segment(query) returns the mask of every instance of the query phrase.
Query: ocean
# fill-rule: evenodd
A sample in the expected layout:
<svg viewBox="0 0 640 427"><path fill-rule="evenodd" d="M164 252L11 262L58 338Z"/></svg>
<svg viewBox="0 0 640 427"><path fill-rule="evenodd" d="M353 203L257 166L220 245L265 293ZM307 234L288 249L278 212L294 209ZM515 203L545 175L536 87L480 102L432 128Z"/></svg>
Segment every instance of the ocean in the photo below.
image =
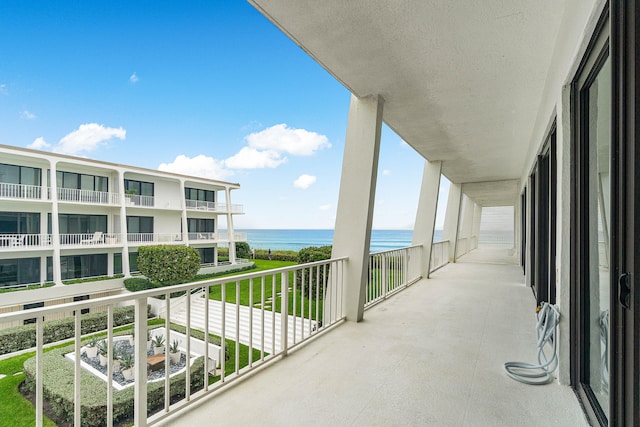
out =
<svg viewBox="0 0 640 427"><path fill-rule="evenodd" d="M248 242L251 247L257 249L288 250L292 250L297 251L303 248L311 246L321 246L332 245L333 239L333 230L323 229L239 229L235 231L247 233ZM413 230L372 230L371 244L370 251L375 252L406 247L411 245ZM440 230L436 230L436 235L439 237Z"/></svg>
<svg viewBox="0 0 640 427"><path fill-rule="evenodd" d="M333 245L333 230L325 229L239 229L235 231L247 233L248 244L254 249L291 250L297 251L303 248L311 246L320 246ZM406 247L411 245L413 230L379 230L373 229L370 244L370 252L376 252ZM513 244L513 231L481 231L479 245L484 246L508 246ZM437 242L441 240L443 230L435 230L433 242Z"/></svg>

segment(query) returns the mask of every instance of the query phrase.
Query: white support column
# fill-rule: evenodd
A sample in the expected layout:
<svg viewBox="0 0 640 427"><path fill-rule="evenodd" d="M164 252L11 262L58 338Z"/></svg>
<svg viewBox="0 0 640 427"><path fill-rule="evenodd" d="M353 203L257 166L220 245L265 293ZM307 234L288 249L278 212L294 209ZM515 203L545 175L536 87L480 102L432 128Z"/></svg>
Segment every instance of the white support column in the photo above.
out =
<svg viewBox="0 0 640 427"><path fill-rule="evenodd" d="M420 267L422 277L427 278L429 277L431 254L439 193L442 162L438 161L433 162L425 161L421 189L413 234L413 245L423 245Z"/></svg>
<svg viewBox="0 0 640 427"><path fill-rule="evenodd" d="M61 272L61 255L59 221L59 216L57 184L57 162L54 160L50 160L50 171L49 175L51 192L50 190L52 206L51 216L52 236L51 236L53 251L52 265L53 269L53 281L58 285L62 285Z"/></svg>
<svg viewBox="0 0 640 427"><path fill-rule="evenodd" d="M229 260L231 264L235 264L236 260L236 255L235 240L233 222L233 217L231 211L231 190L229 187L225 187L226 206L227 216L227 229L229 241Z"/></svg>
<svg viewBox="0 0 640 427"><path fill-rule="evenodd" d="M464 202L463 203L463 220L460 228L460 238L470 238L472 233L473 220L474 208L474 202L467 195L463 195Z"/></svg>
<svg viewBox="0 0 640 427"><path fill-rule="evenodd" d="M474 203L473 223L472 232L473 240L474 244L469 249L476 249L478 246L479 237L481 221L482 213L482 207L476 203Z"/></svg>
<svg viewBox="0 0 640 427"><path fill-rule="evenodd" d="M118 170L118 179L120 202L120 227L122 239L122 252L121 256L122 266L122 272L126 278L131 277L131 274L129 260L128 235L127 224L127 217L126 202L124 180L124 170Z"/></svg>
<svg viewBox="0 0 640 427"><path fill-rule="evenodd" d="M446 212L445 217L442 239L449 241L449 262L455 262L455 254L457 245L458 233L458 227L460 215L462 193L461 192L461 185L452 183L450 185Z"/></svg>
<svg viewBox="0 0 640 427"><path fill-rule="evenodd" d="M345 256L349 257L345 270L345 297L344 301L347 320L358 321L363 319L365 294L367 283L367 271L377 175L383 107L383 100L379 95L359 99L352 94L350 104L337 212L332 253L332 258Z"/></svg>

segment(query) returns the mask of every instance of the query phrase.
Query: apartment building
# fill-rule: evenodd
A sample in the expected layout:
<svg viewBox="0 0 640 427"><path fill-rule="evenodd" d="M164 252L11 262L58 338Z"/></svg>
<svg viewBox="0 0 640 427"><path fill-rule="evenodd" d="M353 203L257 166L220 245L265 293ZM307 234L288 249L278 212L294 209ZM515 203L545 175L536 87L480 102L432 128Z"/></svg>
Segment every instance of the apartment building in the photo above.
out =
<svg viewBox="0 0 640 427"><path fill-rule="evenodd" d="M242 206L231 203L231 191L239 188L239 184L219 181L16 147L0 145L0 288L17 288L35 284L53 283L59 285L68 280L104 276L129 276L137 271L137 253L141 246L159 244L189 245L199 249L202 265L218 265L218 246L235 247L235 241L247 240L245 234L233 232L233 215L243 213ZM235 250L231 250L228 262L235 263ZM218 231L221 219L225 231Z"/></svg>

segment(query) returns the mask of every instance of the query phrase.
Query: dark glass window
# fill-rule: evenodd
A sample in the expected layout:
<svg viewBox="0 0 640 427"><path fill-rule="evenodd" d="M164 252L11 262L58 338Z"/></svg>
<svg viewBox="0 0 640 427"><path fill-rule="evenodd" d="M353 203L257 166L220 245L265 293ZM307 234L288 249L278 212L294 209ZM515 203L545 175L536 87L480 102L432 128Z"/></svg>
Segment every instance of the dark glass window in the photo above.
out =
<svg viewBox="0 0 640 427"><path fill-rule="evenodd" d="M40 283L40 258L18 258L14 259L0 259L0 287L9 287L32 284L36 283Z"/></svg>
<svg viewBox="0 0 640 427"><path fill-rule="evenodd" d="M88 300L90 299L89 295L82 295L80 296L75 296L73 299L74 303L76 301L83 301ZM81 314L85 314L89 313L90 309L88 308L86 308L81 310ZM73 313L75 316L75 311Z"/></svg>
<svg viewBox="0 0 640 427"><path fill-rule="evenodd" d="M23 307L24 310L34 309L37 308L44 307L44 302L37 302L39 303L35 303L25 304ZM30 319L25 319L23 323L23 324L27 324L36 323L36 318L32 318Z"/></svg>
<svg viewBox="0 0 640 427"><path fill-rule="evenodd" d="M115 253L114 256L114 274L121 274L123 273L122 260L122 254L120 253Z"/></svg>
<svg viewBox="0 0 640 427"><path fill-rule="evenodd" d="M188 232L191 233L206 232L210 233L214 232L214 219L187 218L188 228Z"/></svg>
<svg viewBox="0 0 640 427"><path fill-rule="evenodd" d="M124 180L125 190L132 193L137 195L148 196L154 196L154 183L134 180Z"/></svg>
<svg viewBox="0 0 640 427"><path fill-rule="evenodd" d="M136 216L127 216L127 233L154 233L154 217Z"/></svg>
<svg viewBox="0 0 640 427"><path fill-rule="evenodd" d="M87 277L103 276L107 274L107 254L93 254L89 255L61 256L61 271L62 279L64 280Z"/></svg>
<svg viewBox="0 0 640 427"><path fill-rule="evenodd" d="M40 213L10 212L0 212L0 234L40 234Z"/></svg>
<svg viewBox="0 0 640 427"><path fill-rule="evenodd" d="M198 248L198 250L200 254L200 260L201 264L213 264L214 262L214 250L213 246L208 248Z"/></svg>
<svg viewBox="0 0 640 427"><path fill-rule="evenodd" d="M211 202L215 202L215 191L209 190L205 190L185 187L185 198L188 200L204 201Z"/></svg>
<svg viewBox="0 0 640 427"><path fill-rule="evenodd" d="M138 266L137 263L138 253L136 252L132 252L134 253L129 253L129 257L130 271L131 273L138 272L139 272Z"/></svg>
<svg viewBox="0 0 640 427"><path fill-rule="evenodd" d="M97 231L107 232L107 215L90 215L68 214L59 214L59 230L60 234L91 234ZM51 229L50 216L49 219L49 233L51 233Z"/></svg>
<svg viewBox="0 0 640 427"><path fill-rule="evenodd" d="M40 186L41 184L41 169L24 166L11 165L7 164L0 164L0 182L18 184Z"/></svg>
<svg viewBox="0 0 640 427"><path fill-rule="evenodd" d="M56 171L57 187L61 188L76 189L107 192L108 190L108 179L107 177L61 171Z"/></svg>

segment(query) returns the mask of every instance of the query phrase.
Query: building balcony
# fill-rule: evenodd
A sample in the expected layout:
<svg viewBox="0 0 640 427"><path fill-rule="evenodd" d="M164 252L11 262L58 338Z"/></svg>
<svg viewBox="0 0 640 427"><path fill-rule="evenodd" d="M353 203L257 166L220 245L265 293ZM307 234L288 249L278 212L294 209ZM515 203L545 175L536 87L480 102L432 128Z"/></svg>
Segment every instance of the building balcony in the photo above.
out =
<svg viewBox="0 0 640 427"><path fill-rule="evenodd" d="M0 199L27 200L40 200L42 197L42 186L27 185L8 183L0 182Z"/></svg>
<svg viewBox="0 0 640 427"><path fill-rule="evenodd" d="M185 242L181 233L127 233L127 241L130 246L144 246L158 244L184 244Z"/></svg>
<svg viewBox="0 0 640 427"><path fill-rule="evenodd" d="M0 234L0 252L20 250L31 250L39 248L51 248L51 234Z"/></svg>
<svg viewBox="0 0 640 427"><path fill-rule="evenodd" d="M120 194L116 193L88 190L65 188L57 188L57 197L59 202L64 203L94 204L99 205L120 205Z"/></svg>
<svg viewBox="0 0 640 427"><path fill-rule="evenodd" d="M163 318L215 334L236 344L227 361L216 359L216 353L205 353L203 371L211 373L211 384L200 390L185 389L187 399L174 405L166 399L164 408L147 419L146 404L147 352L136 352L136 379L141 381L135 391L135 425L207 426L214 418L230 425L432 425L470 426L485 425L558 425L587 426L584 415L571 389L556 382L540 387L524 385L509 378L502 369L505 361L536 361L535 301L523 277L509 250L473 250L454 263L432 271L430 279L420 279L418 267L422 246L371 254L369 264L370 278L364 322L344 322L343 300L347 257L233 277L236 296L247 286L251 295L257 294L247 307L236 300L225 304L203 297L219 286L224 301L228 279L223 278L172 287L172 291L185 290L188 297L168 298L160 302ZM42 334L42 316L99 306L112 308L124 304L136 305L135 344L146 349L146 303L167 290L149 290L130 295L117 296L0 315L0 323L37 316L36 330ZM322 290L324 309L307 304L301 285L314 276ZM53 363L44 357L42 371L36 374L36 407L39 418L42 410L43 375ZM71 378L82 373L79 364L81 346L69 347L77 356L63 367ZM255 348L254 360L240 359L239 343ZM269 301L277 295L283 303L293 297L293 310L278 308ZM82 389L76 391L75 423L80 425ZM111 406L115 400L107 399L107 425L113 421ZM233 361L235 369L225 374L225 364ZM100 386L116 394L110 382ZM43 357L42 343L35 348L39 357ZM251 396L251 406L247 406L247 396Z"/></svg>

